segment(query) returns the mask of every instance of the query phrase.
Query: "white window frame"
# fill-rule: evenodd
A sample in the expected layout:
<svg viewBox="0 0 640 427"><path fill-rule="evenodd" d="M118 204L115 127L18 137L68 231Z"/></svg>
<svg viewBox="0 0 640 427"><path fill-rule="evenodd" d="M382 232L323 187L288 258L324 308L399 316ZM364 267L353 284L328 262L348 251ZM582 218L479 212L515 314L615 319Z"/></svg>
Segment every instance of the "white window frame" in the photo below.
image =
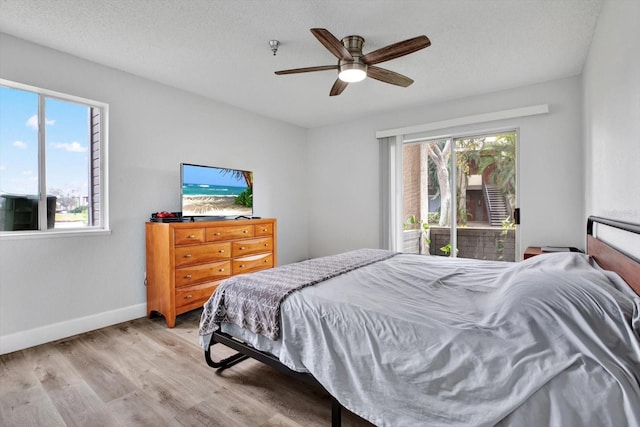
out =
<svg viewBox="0 0 640 427"><path fill-rule="evenodd" d="M38 123L44 123L44 109L42 105L44 101L44 97L57 99L100 109L100 222L99 226L58 229L54 228L50 229L7 231L0 231L0 240L6 240L30 238L43 238L106 234L110 234L109 222L108 151L109 107L107 103L16 82L0 78L0 85L10 88L38 94ZM45 133L40 125L38 132L38 165L39 189L42 189L46 179L45 170L45 158L43 154L45 147ZM46 191L40 195L38 214L39 218L39 224L47 224L47 210L39 208L46 205Z"/></svg>

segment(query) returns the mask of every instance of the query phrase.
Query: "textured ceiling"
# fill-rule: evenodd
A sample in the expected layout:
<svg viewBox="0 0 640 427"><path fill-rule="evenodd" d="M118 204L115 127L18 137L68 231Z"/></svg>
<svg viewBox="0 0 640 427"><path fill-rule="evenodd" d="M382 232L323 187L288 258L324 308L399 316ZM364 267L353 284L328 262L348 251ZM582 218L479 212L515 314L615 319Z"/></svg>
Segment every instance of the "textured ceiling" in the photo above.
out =
<svg viewBox="0 0 640 427"><path fill-rule="evenodd" d="M371 114L520 86L579 74L584 64L602 0L418 0L414 1L340 0L311 1L307 0L0 0L0 31L27 40L217 100L250 111L308 128L344 122ZM422 34L430 38L432 46L418 52L378 65L414 78L415 84L402 88L369 79L351 85L338 97L327 96L337 73L330 71L281 76L274 75L274 70L334 64L338 61L308 31L315 27L326 28L338 38L353 34L365 37L364 53ZM268 43L271 38L281 42L277 55L273 56Z"/></svg>

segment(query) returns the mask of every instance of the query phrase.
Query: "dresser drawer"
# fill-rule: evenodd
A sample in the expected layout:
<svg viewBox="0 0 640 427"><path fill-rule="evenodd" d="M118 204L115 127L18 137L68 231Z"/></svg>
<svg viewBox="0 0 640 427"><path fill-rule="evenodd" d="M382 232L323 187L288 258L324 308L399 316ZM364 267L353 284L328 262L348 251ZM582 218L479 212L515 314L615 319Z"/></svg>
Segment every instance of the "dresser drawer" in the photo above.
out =
<svg viewBox="0 0 640 427"><path fill-rule="evenodd" d="M175 252L175 266L177 267L214 261L222 259L230 258L231 254L231 242L221 242L219 243L213 243L176 247Z"/></svg>
<svg viewBox="0 0 640 427"><path fill-rule="evenodd" d="M174 229L174 237L175 245L180 245L200 243L205 241L205 228L195 228L191 229Z"/></svg>
<svg viewBox="0 0 640 427"><path fill-rule="evenodd" d="M205 301L209 299L221 281L216 281L214 282L209 282L196 285L176 289L175 296L175 303L176 307L180 307L194 303L198 301Z"/></svg>
<svg viewBox="0 0 640 427"><path fill-rule="evenodd" d="M273 224L262 224L258 225L255 225L255 236L269 236L273 235Z"/></svg>
<svg viewBox="0 0 640 427"><path fill-rule="evenodd" d="M233 274L239 274L271 268L273 267L273 253L268 253L266 254L255 255L236 259L232 261Z"/></svg>
<svg viewBox="0 0 640 427"><path fill-rule="evenodd" d="M259 238L243 240L232 242L232 256L235 257L260 253L267 252L271 251L273 246L273 239L270 237L266 237L262 238Z"/></svg>
<svg viewBox="0 0 640 427"><path fill-rule="evenodd" d="M231 274L231 265L229 261L222 261L220 262L216 262L192 266L177 268L175 271L175 286L176 288L190 285L202 282L225 278Z"/></svg>
<svg viewBox="0 0 640 427"><path fill-rule="evenodd" d="M254 225L239 225L237 226L228 226L212 228L206 228L206 240L209 242L213 241L228 240L246 237L254 237Z"/></svg>

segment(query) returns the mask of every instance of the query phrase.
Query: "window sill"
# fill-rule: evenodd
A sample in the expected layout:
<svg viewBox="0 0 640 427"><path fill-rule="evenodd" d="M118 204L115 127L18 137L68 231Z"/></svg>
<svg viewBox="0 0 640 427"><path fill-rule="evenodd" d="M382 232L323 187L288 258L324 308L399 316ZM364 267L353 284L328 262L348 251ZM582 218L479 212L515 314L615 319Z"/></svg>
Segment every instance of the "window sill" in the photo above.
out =
<svg viewBox="0 0 640 427"><path fill-rule="evenodd" d="M111 235L111 229L100 229L75 229L53 230L41 231L37 230L31 231L18 231L0 232L0 241L7 240L30 239L48 238L69 237L91 236L102 235Z"/></svg>

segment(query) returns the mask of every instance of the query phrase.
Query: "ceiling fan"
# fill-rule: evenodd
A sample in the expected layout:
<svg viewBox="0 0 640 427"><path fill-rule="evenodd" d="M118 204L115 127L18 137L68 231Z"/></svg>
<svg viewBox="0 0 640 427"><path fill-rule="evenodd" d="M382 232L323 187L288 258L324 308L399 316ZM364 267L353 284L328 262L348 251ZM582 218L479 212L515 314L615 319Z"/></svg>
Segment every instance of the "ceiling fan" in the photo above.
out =
<svg viewBox="0 0 640 427"><path fill-rule="evenodd" d="M275 75L281 75L331 70L339 70L338 77L330 91L330 96L335 96L341 94L349 83L361 81L368 76L379 81L403 87L407 87L413 83L412 79L401 74L375 66L376 64L404 56L430 46L432 42L424 35L416 37L392 44L369 53L363 55L364 37L354 35L345 37L340 41L326 29L318 28L311 28L310 32L339 60L337 65L318 66L277 71Z"/></svg>

